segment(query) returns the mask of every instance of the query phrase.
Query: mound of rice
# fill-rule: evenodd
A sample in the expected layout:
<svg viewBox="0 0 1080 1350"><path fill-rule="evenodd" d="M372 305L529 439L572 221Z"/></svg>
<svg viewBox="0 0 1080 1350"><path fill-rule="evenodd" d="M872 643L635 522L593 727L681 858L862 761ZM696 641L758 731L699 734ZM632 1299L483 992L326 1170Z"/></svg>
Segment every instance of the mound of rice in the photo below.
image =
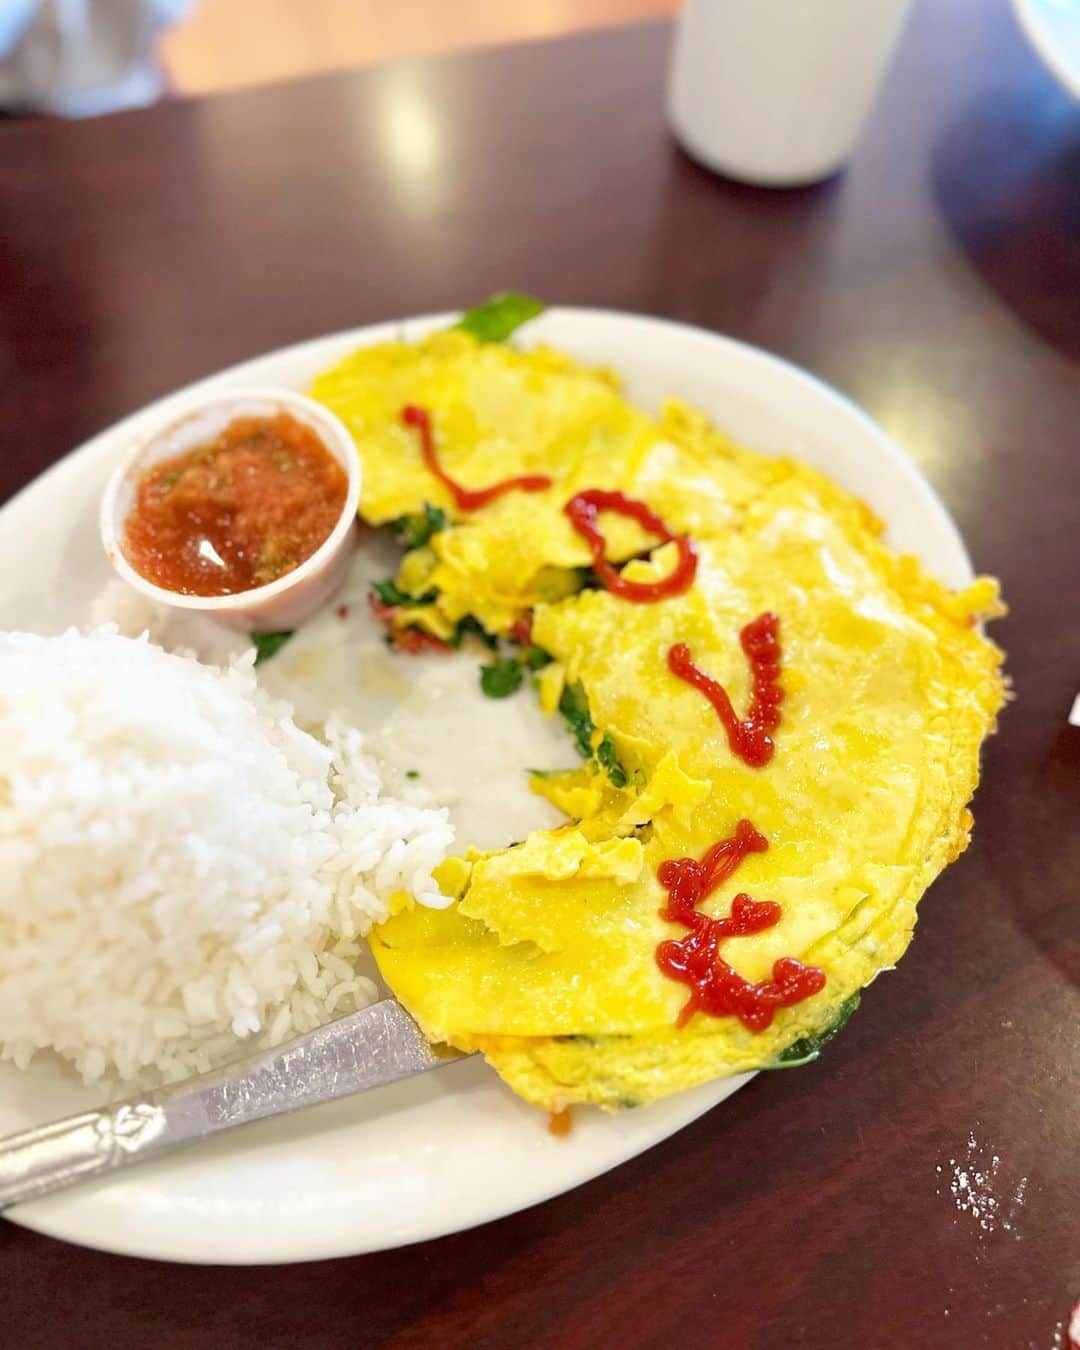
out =
<svg viewBox="0 0 1080 1350"><path fill-rule="evenodd" d="M326 745L295 726L290 710L257 688L250 655L221 670L103 629L48 638L19 633L0 634L0 1057L25 1067L37 1050L51 1048L72 1062L85 1079L174 1080L238 1054L237 1036L273 1044L368 1004L375 996L374 984L355 970L363 936L400 890L436 907L444 903L431 874L453 840L446 814L380 796L379 776L363 757L358 733L328 728Z"/></svg>

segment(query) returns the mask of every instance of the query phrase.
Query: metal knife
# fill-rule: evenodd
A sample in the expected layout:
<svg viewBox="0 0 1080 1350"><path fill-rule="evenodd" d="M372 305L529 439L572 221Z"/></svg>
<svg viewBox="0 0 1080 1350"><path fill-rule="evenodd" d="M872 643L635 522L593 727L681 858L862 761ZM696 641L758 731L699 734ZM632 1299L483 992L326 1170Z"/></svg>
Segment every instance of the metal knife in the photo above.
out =
<svg viewBox="0 0 1080 1350"><path fill-rule="evenodd" d="M0 1139L0 1211L243 1125L365 1091L434 1069L462 1056L437 1054L399 1003L389 998L270 1050L251 1055L212 1072Z"/></svg>

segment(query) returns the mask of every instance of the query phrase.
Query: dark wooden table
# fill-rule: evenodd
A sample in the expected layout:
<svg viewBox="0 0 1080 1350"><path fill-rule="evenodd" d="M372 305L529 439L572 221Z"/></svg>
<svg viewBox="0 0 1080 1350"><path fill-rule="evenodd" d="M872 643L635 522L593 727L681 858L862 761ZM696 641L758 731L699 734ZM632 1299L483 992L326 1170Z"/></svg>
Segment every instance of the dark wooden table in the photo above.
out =
<svg viewBox="0 0 1080 1350"><path fill-rule="evenodd" d="M684 158L664 132L663 95L668 28L655 26L364 72L72 125L41 121L0 123L0 500L96 430L167 390L259 351L370 320L461 305L509 285L555 300L669 315L756 342L799 362L853 396L897 438L946 498L980 568L1001 574L1013 612L995 631L1009 651L1017 697L987 753L973 848L930 892L909 958L871 989L857 1018L816 1068L764 1076L661 1148L560 1199L478 1230L386 1255L268 1271L169 1267L77 1250L0 1222L0 1343L14 1347L577 1346L1060 1348L1070 1307L1080 1296L1080 923L1080 733L1064 721L1080 679L1080 606L1076 602L1080 485L1080 112L1035 61L1002 0L923 0L914 13L868 135L849 173L812 191L760 192L715 179Z"/></svg>

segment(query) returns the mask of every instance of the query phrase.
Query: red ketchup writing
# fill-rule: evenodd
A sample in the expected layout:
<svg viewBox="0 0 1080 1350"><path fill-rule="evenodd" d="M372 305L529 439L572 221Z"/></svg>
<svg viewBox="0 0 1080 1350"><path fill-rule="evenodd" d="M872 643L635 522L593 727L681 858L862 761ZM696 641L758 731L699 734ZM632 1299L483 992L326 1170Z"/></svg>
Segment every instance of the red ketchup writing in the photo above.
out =
<svg viewBox="0 0 1080 1350"><path fill-rule="evenodd" d="M428 469L449 491L459 509L466 511L477 510L499 497L513 490L532 492L542 491L552 486L552 479L545 475L526 475L507 479L482 489L467 489L455 481L442 467L435 446L430 416L426 410L414 405L408 405L401 411L402 422L419 432L424 463Z"/></svg>
<svg viewBox="0 0 1080 1350"><path fill-rule="evenodd" d="M627 601L649 603L686 592L694 582L697 566L697 553L690 536L675 536L665 522L642 502L629 498L617 491L591 489L577 494L566 503L564 510L575 530L586 540L593 558L593 569L605 589ZM657 582L638 582L627 580L605 557L606 539L598 524L599 511L613 512L635 520L645 529L659 538L662 543L675 542L678 552L676 566L669 576Z"/></svg>
<svg viewBox="0 0 1080 1350"><path fill-rule="evenodd" d="M773 927L781 918L781 907L773 901L754 901L746 892L734 896L729 917L711 917L697 908L721 883L730 877L748 854L767 850L767 839L747 820L740 820L733 836L714 845L700 860L684 858L662 862L657 877L668 892L668 903L661 916L688 929L687 937L662 941L656 949L656 962L664 974L689 986L690 994L676 1022L681 1027L698 1011L714 1016L736 1016L752 1032L769 1028L777 1008L795 1005L825 988L825 972L787 956L774 962L771 978L754 984L739 975L719 954L719 943L726 938L751 935Z"/></svg>
<svg viewBox="0 0 1080 1350"><path fill-rule="evenodd" d="M731 751L751 767L763 767L771 760L775 749L772 734L780 723L780 706L785 692L778 682L781 669L781 650L779 638L779 621L776 615L766 612L745 626L740 632L740 642L750 666L752 685L751 702L747 718L740 720L724 687L710 677L694 663L689 647L684 642L671 646L666 662L673 673L703 693L713 706L725 730Z"/></svg>

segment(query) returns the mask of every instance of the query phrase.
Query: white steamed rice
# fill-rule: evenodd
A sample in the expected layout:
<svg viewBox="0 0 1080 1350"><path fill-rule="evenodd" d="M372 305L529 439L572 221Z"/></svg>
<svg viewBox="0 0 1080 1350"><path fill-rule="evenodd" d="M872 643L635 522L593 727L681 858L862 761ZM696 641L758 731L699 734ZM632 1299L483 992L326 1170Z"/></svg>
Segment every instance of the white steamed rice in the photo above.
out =
<svg viewBox="0 0 1080 1350"><path fill-rule="evenodd" d="M453 840L446 814L381 796L378 775L363 756L358 733L329 727L325 744L296 727L289 708L257 688L250 655L221 670L105 629L50 638L0 632L0 1057L25 1067L36 1051L51 1048L72 1062L85 1079L174 1079L204 1070L238 1052L237 1037L274 1044L371 1002L376 986L356 970L364 935L400 890L436 907L444 902L431 875Z"/></svg>

